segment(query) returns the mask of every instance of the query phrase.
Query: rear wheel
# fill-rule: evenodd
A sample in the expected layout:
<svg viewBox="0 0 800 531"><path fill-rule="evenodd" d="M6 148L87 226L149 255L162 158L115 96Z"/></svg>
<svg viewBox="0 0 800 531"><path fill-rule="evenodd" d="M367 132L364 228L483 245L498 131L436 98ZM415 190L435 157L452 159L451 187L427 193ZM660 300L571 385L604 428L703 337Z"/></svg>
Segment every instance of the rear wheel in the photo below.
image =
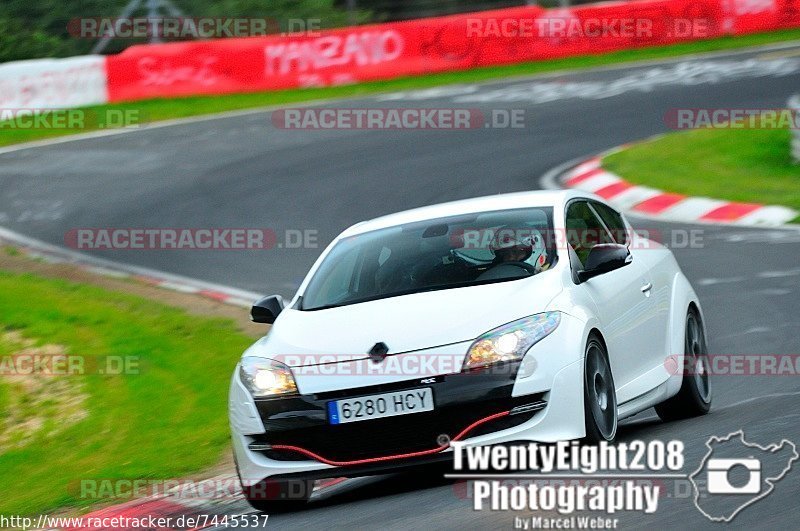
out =
<svg viewBox="0 0 800 531"><path fill-rule="evenodd" d="M679 392L673 397L655 406L655 410L660 418L665 421L682 419L706 414L710 410L711 402L711 396L708 373L708 352L699 313L692 306L687 313L686 322L683 379Z"/></svg>
<svg viewBox="0 0 800 531"><path fill-rule="evenodd" d="M590 444L595 444L601 441L613 442L615 438L617 429L617 406L614 382L606 349L597 337L591 336L587 343L584 370L584 403L586 435L584 441Z"/></svg>

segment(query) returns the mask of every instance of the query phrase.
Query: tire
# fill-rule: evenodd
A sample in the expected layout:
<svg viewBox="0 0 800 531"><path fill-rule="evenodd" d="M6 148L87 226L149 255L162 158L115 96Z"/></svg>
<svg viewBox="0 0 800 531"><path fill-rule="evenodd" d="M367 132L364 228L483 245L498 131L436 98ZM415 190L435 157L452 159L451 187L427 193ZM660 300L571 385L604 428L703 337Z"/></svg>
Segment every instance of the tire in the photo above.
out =
<svg viewBox="0 0 800 531"><path fill-rule="evenodd" d="M270 514L295 511L303 509L306 505L311 495L314 485L314 480L276 480L266 479L250 487L242 486L242 492L245 499L251 506L258 511Z"/></svg>
<svg viewBox="0 0 800 531"><path fill-rule="evenodd" d="M673 397L655 406L658 416L664 421L669 421L689 418L707 414L710 409L712 399L708 376L708 355L706 342L702 324L699 314L693 306L687 313L685 333L684 350L685 355L682 385L678 393Z"/></svg>
<svg viewBox="0 0 800 531"><path fill-rule="evenodd" d="M584 410L586 435L582 442L589 444L596 444L602 441L613 442L616 436L618 420L617 415L617 403L613 377L606 350L601 341L595 336L590 336L587 342L584 367Z"/></svg>

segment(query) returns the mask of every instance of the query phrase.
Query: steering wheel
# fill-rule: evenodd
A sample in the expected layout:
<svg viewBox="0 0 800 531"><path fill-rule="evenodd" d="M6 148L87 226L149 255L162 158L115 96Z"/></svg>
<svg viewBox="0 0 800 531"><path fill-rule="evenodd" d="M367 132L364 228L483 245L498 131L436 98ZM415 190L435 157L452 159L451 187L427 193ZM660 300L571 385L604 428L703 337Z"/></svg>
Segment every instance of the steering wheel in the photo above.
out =
<svg viewBox="0 0 800 531"><path fill-rule="evenodd" d="M505 262L497 265L504 265L515 266L524 269L532 275L536 273L535 267L531 265L526 262L518 261L511 261Z"/></svg>
<svg viewBox="0 0 800 531"><path fill-rule="evenodd" d="M522 262L513 261L511 262L504 262L493 266L478 276L477 280L495 280L517 278L524 278L517 272L520 270L524 270L530 276L535 273L535 269L529 264Z"/></svg>

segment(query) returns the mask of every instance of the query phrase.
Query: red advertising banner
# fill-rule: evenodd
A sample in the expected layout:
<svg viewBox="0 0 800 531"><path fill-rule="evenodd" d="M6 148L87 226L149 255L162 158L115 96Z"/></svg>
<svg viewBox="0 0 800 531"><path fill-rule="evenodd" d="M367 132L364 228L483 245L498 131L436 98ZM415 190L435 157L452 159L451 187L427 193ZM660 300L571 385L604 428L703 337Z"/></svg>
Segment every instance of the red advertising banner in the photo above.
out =
<svg viewBox="0 0 800 531"><path fill-rule="evenodd" d="M737 34L744 34L777 29L791 28L800 26L800 1L796 0L721 0L725 16L723 23L726 33Z"/></svg>
<svg viewBox="0 0 800 531"><path fill-rule="evenodd" d="M428 73L549 59L705 39L728 34L741 34L800 25L800 0L646 0L547 10L533 6L410 21L328 30L311 34L227 39L135 46L107 59L108 91L111 102L161 97L217 94L339 85Z"/></svg>

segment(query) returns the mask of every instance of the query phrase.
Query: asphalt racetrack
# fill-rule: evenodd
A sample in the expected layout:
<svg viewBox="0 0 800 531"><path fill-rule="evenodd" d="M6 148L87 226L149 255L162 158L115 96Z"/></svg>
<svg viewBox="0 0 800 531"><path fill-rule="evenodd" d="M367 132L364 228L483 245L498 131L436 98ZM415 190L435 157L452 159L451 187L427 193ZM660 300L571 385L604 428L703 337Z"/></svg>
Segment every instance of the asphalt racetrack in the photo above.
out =
<svg viewBox="0 0 800 531"><path fill-rule="evenodd" d="M673 108L781 108L800 84L800 48L787 47L650 64L370 97L362 100L328 103L328 107L443 107L521 110L525 112L524 128L478 128L466 131L283 130L275 127L266 111L179 124L0 153L0 226L61 246L68 230L81 227L269 227L280 236L287 230L315 230L320 248L240 251L101 251L95 255L257 292L291 295L319 251L342 229L360 220L416 206L481 195L537 189L543 174L560 163L668 130L663 116ZM704 304L711 354L800 354L800 231L669 224L634 218L634 227L660 231L669 239L677 231L699 229L701 246L672 249ZM467 485L446 480L434 472L427 476L395 475L354 481L312 502L304 512L270 517L269 525L283 529L362 528L427 529L511 528L513 512L473 511ZM770 445L786 438L800 443L800 376L713 376L714 407L707 417L662 424L651 409L624 423L619 439L681 439L686 445L687 472L703 459L707 437L743 429L749 441ZM750 529L785 529L797 526L800 470L792 470L768 496L738 514L733 524ZM688 499L668 488L655 515L618 514L622 528L720 528L707 520Z"/></svg>

